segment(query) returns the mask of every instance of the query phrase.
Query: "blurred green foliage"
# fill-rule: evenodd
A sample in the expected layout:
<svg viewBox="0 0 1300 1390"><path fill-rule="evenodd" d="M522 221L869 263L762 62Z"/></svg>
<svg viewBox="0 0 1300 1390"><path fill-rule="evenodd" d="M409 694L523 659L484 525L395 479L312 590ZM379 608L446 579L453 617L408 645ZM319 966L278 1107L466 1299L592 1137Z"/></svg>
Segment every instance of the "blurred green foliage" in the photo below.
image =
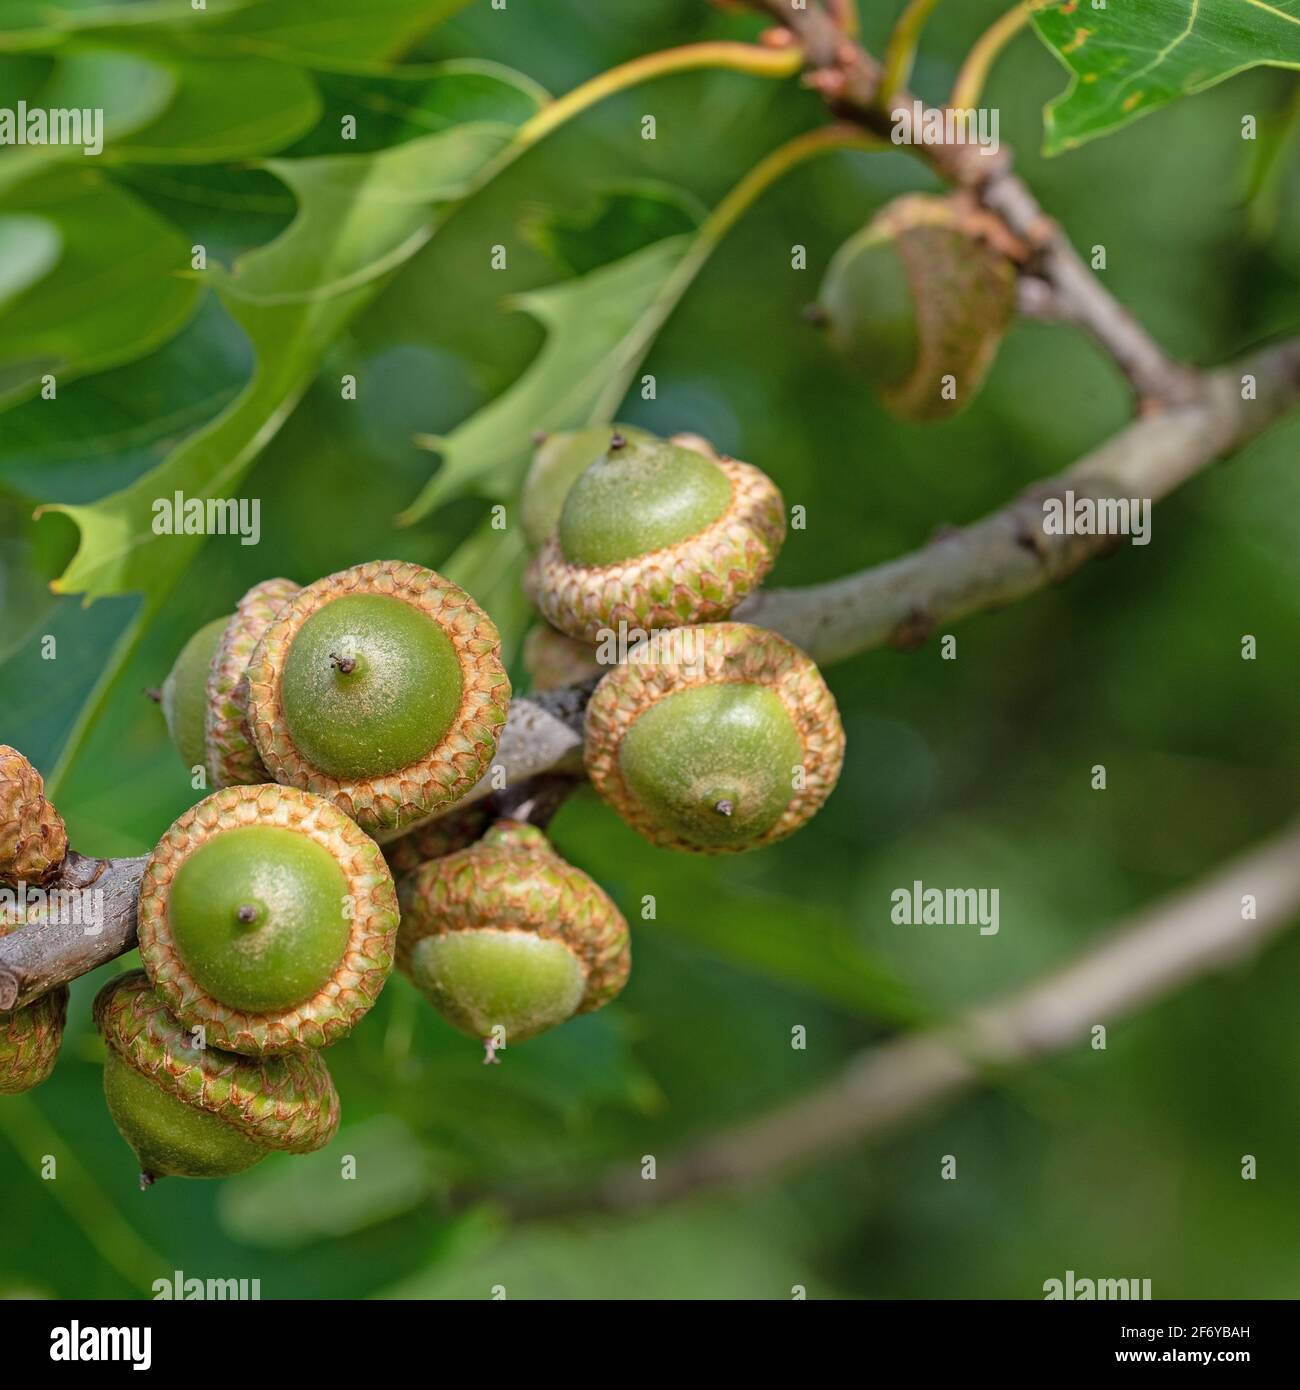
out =
<svg viewBox="0 0 1300 1390"><path fill-rule="evenodd" d="M513 1051L490 1069L396 977L358 1033L328 1054L345 1106L344 1130L322 1155L268 1162L224 1184L164 1182L145 1196L104 1108L89 1004L100 977L76 982L62 1065L41 1091L0 1103L0 1293L138 1297L176 1268L193 1277L261 1278L263 1297L449 1296L726 1297L850 1296L1031 1297L1062 1272L1151 1279L1156 1296L1296 1295L1296 942L1192 990L1005 1090L976 1098L878 1150L845 1155L782 1183L633 1218L580 1217L510 1229L495 1204L454 1208L448 1196L549 1179L579 1186L612 1161L629 1167L810 1088L871 1040L1032 976L1131 910L1263 835L1294 810L1300 750L1294 688L1300 657L1299 422L1290 422L1159 507L1151 546L1125 549L1058 589L957 628L958 659L876 652L827 671L850 733L844 781L820 817L792 842L726 861L683 859L647 846L586 792L554 824L557 848L605 884L635 924L634 979L617 1005ZM455 492L402 528L394 522L440 473L417 433L454 439L494 400L524 416L556 405L536 375L545 332L519 305L564 298L596 239L605 262L681 236L768 150L822 119L816 99L795 84L700 71L615 95L509 166L355 304L343 325L307 316L278 348L207 294L164 346L149 331L194 289L183 279L136 293L105 358L92 279L70 296L64 353L90 373L0 415L0 735L49 771L70 746L57 799L83 852L141 854L196 796L143 689L158 684L188 634L272 573L305 580L368 558L450 565L496 617L514 654L526 624L515 537L484 529L487 498ZM764 197L709 258L649 349L658 398L633 393L611 414L662 433L692 429L765 468L809 519L784 548L774 583L813 583L911 550L939 524L971 521L1122 425L1128 400L1111 366L1071 330L1017 325L978 404L955 421L923 429L890 421L799 318L836 246L895 193L931 185L912 160L892 152L831 154L796 170ZM1290 76L1256 71L1056 160L1041 158L1042 105L1061 90L1060 66L1029 33L997 65L988 93L1028 180L1081 247L1106 246L1106 282L1174 353L1212 363L1297 321L1300 176L1285 149L1266 182L1273 216L1256 216L1259 177L1240 119L1285 120ZM336 31L304 0L268 29L229 5L227 39L192 70L201 91L223 63L222 109L254 104L265 89L258 63L297 55L318 124L256 148L284 160L339 154L339 117L358 115L357 152L402 150L455 122L487 120L508 87L529 110L531 86L475 67L452 86L425 67L383 77L379 61L491 60L557 93L654 47L757 30L696 0L528 5L348 5ZM77 545L67 517L28 520L37 503L84 506L144 476L198 429L220 419L268 366L303 394L239 488L262 503L262 545L212 538L135 633L140 598L56 599L46 591ZM151 156L107 170L99 198L129 192L147 225L226 264L283 234L295 210L283 181L245 162L167 162L143 99L137 141ZM914 881L1001 889L1001 931L892 926L889 894ZM947 7L927 35L913 84L931 100L946 93L966 47L1003 6L982 0ZM5 84L40 77L39 7L0 3L0 29L31 24L0 58ZM30 184L0 196L4 276L42 274L40 240L7 219ZM676 190L656 212L600 220L607 194L649 183ZM110 218L97 237L69 218L86 257L115 258ZM0 316L0 362L41 356ZM878 53L896 5L865 6L866 38ZM94 692L116 649L122 676ZM347 1153L360 1164L355 1184L336 1176ZM958 1180L939 1180L944 1154L958 1156ZM1093 764L1107 765L1108 790L1089 789ZM1244 633L1258 637L1259 659L1240 659Z"/></svg>

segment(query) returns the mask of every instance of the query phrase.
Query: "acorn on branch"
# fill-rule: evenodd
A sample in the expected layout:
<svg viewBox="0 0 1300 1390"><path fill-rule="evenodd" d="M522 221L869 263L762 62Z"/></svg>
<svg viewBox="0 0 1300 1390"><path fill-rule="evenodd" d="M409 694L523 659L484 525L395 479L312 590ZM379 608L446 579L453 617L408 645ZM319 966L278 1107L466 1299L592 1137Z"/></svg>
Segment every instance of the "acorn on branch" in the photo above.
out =
<svg viewBox="0 0 1300 1390"><path fill-rule="evenodd" d="M254 1059L196 1043L195 1035L174 1017L142 971L132 971L110 980L93 1003L95 1020L107 1046L103 1084L109 1111L119 1131L139 1158L142 1188L160 1177L218 1178L244 1170L276 1151L302 1154L319 1149L333 1137L339 1123L339 1100L325 1062L317 1053L303 1052Z"/></svg>
<svg viewBox="0 0 1300 1390"><path fill-rule="evenodd" d="M249 722L261 758L276 781L326 796L366 829L385 838L457 801L488 771L511 695L495 625L464 591L432 571L410 562L369 562L329 576L303 588L283 606L258 641L247 670Z"/></svg>
<svg viewBox="0 0 1300 1390"><path fill-rule="evenodd" d="M557 526L530 565L525 581L530 597L552 627L593 646L622 623L629 629L672 628L722 617L759 585L774 563L785 534L784 505L775 483L752 465L669 441L614 438L608 450L587 468L568 491Z"/></svg>
<svg viewBox="0 0 1300 1390"><path fill-rule="evenodd" d="M225 788L190 808L164 834L146 864L140 888L138 937L142 963L168 1008L188 1027L203 1029L208 1043L233 1052L255 1054L324 1047L347 1035L377 999L391 969L397 923L395 885L379 848L350 818L322 797L290 787L262 785Z"/></svg>
<svg viewBox="0 0 1300 1390"><path fill-rule="evenodd" d="M599 683L587 709L585 759L593 786L633 828L656 844L673 849L710 853L743 851L778 841L804 824L820 808L838 780L846 742L835 702L814 663L793 645L770 631L739 623L719 623L674 633L680 651L661 660L662 651L615 668Z"/></svg>
<svg viewBox="0 0 1300 1390"><path fill-rule="evenodd" d="M599 1009L621 992L630 971L629 927L609 896L587 875L560 857L537 827L503 819L475 845L427 864L401 882L402 920L398 943L398 965L453 1027L494 1047L527 1040L579 1014Z"/></svg>
<svg viewBox="0 0 1300 1390"><path fill-rule="evenodd" d="M956 194L948 197L914 194L895 199L839 248L829 265L812 318L825 327L833 344L871 384L888 409L903 420L942 420L958 412L975 398L1015 312L1017 272L1013 257L1019 251L997 219Z"/></svg>
<svg viewBox="0 0 1300 1390"><path fill-rule="evenodd" d="M0 745L0 881L15 884L21 882L39 885L55 873L67 855L67 838L63 820L45 796L43 779L24 755L8 745Z"/></svg>

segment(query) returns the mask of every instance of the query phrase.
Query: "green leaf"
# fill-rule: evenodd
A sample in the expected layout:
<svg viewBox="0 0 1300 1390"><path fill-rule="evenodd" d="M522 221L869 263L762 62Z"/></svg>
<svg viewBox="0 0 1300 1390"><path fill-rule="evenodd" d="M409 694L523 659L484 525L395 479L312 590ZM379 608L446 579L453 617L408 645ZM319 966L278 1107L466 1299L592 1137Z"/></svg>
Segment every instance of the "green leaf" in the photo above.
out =
<svg viewBox="0 0 1300 1390"><path fill-rule="evenodd" d="M55 229L63 245L59 260L44 276L0 310L0 408L35 392L44 373L52 373L59 384L144 355L174 335L194 311L200 288L177 274L188 268L190 249L184 238L135 199L92 171L76 166L58 166L8 192L3 204L5 213L33 215Z"/></svg>
<svg viewBox="0 0 1300 1390"><path fill-rule="evenodd" d="M19 86L11 104L23 99L31 110L97 110L103 112L102 135L105 146L155 119L167 106L176 91L176 77L159 63L134 53L105 48L61 51L47 75L29 89ZM45 144L27 146L9 145L0 154L0 190L38 171L52 162L85 161L88 157L82 146Z"/></svg>
<svg viewBox="0 0 1300 1390"><path fill-rule="evenodd" d="M312 76L298 68L255 57L232 59L165 58L159 60L176 79L175 97L157 119L106 146L105 155L110 161L180 164L230 161L275 152L295 140L316 124L322 105Z"/></svg>
<svg viewBox="0 0 1300 1390"><path fill-rule="evenodd" d="M60 593L84 593L91 599L141 590L157 602L170 590L205 538L153 534L154 500L181 491L190 499L230 496L261 449L273 437L318 369L326 349L355 313L375 295L390 274L430 239L444 210L468 194L512 137L510 126L484 122L467 124L378 153L271 162L266 166L293 190L299 202L298 217L278 239L240 260L231 272L209 271L224 304L242 327L256 351L257 363L250 384L222 414L171 452L159 466L124 489L88 506L51 506L76 521L82 540L74 560L55 585Z"/></svg>
<svg viewBox="0 0 1300 1390"><path fill-rule="evenodd" d="M523 234L565 274L584 275L610 261L625 257L655 242L696 231L705 212L693 196L671 186L646 181L605 190L587 208L576 211L547 208L534 209L523 221Z"/></svg>
<svg viewBox="0 0 1300 1390"><path fill-rule="evenodd" d="M581 278L515 297L511 304L533 315L547 331L547 341L529 368L507 392L445 438L430 441L444 461L438 471L398 521L407 526L424 518L445 501L471 491L498 498L515 493L531 453L534 433L566 429L607 418L619 401L632 374L683 286L673 280L692 245L690 238L677 235Z"/></svg>
<svg viewBox="0 0 1300 1390"><path fill-rule="evenodd" d="M461 9L470 0L366 0L362 5L353 0L267 0L221 19L203 30L203 41L211 46L270 57L306 66L345 71L369 71L395 61L411 43Z"/></svg>
<svg viewBox="0 0 1300 1390"><path fill-rule="evenodd" d="M1073 75L1069 89L1045 108L1045 153L1059 154L1185 96L1200 92L1239 72L1260 65L1300 67L1300 0L1144 0L1139 4L1114 4L1095 10L1074 0L1053 0L1033 14L1034 29Z"/></svg>
<svg viewBox="0 0 1300 1390"><path fill-rule="evenodd" d="M57 224L46 218L22 214L0 213L0 307L43 277L58 260L62 244L62 237Z"/></svg>

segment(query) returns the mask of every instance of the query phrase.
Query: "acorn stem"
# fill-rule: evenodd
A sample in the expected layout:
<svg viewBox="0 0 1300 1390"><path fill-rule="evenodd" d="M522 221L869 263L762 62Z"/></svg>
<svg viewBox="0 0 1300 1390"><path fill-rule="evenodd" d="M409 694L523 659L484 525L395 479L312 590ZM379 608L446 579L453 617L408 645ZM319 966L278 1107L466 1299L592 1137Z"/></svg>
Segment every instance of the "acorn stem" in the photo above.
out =
<svg viewBox="0 0 1300 1390"><path fill-rule="evenodd" d="M357 664L356 658L352 656L341 656L332 652L329 659L339 673L345 675L351 674L355 671Z"/></svg>
<svg viewBox="0 0 1300 1390"><path fill-rule="evenodd" d="M501 1060L497 1054L498 1045L494 1037L488 1037L483 1040L485 1055L483 1061L484 1065L494 1064L499 1065Z"/></svg>

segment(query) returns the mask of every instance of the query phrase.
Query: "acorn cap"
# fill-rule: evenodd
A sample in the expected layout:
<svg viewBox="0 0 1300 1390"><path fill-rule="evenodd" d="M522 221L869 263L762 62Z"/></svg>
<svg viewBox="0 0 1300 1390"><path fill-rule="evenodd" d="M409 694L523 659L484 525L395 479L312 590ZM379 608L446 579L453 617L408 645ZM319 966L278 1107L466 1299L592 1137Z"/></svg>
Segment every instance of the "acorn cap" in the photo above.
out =
<svg viewBox="0 0 1300 1390"><path fill-rule="evenodd" d="M402 881L402 919L397 952L399 968L411 976L415 950L426 940L455 933L489 930L530 934L567 945L585 972L585 986L574 1012L583 1013L601 1008L623 989L631 967L628 925L609 896L586 874L560 857L537 827L505 819L495 824L477 844L427 864Z"/></svg>
<svg viewBox="0 0 1300 1390"><path fill-rule="evenodd" d="M896 199L839 248L830 264L820 294L821 317L837 349L872 382L884 405L902 419L931 420L954 415L974 398L994 358L999 343L1015 312L1017 271L1010 255L1014 250L989 214L950 197L915 194ZM956 397L944 398L943 377L955 377Z"/></svg>
<svg viewBox="0 0 1300 1390"><path fill-rule="evenodd" d="M494 815L488 799L481 799L462 808L455 809L417 826L380 846L395 877L416 870L425 863L468 847L478 841L491 824Z"/></svg>
<svg viewBox="0 0 1300 1390"><path fill-rule="evenodd" d="M255 585L239 601L235 614L225 623L210 664L206 688L205 741L208 771L215 789L230 785L263 783L273 780L260 758L248 724L248 699L247 668L260 637L286 603L299 591L299 586L286 578L274 578Z"/></svg>
<svg viewBox="0 0 1300 1390"><path fill-rule="evenodd" d="M67 1012L68 990L60 986L25 1007L9 1012L0 1012L0 1095L13 1095L32 1089L46 1080L53 1070L59 1054ZM25 924L0 921L0 938L22 928Z"/></svg>
<svg viewBox="0 0 1300 1390"><path fill-rule="evenodd" d="M277 781L326 796L367 830L392 831L428 817L462 797L489 768L511 696L496 626L465 592L431 570L408 562L370 562L335 574L302 588L277 615L260 640L247 670L250 726L265 765Z"/></svg>
<svg viewBox="0 0 1300 1390"><path fill-rule="evenodd" d="M42 777L25 757L11 746L0 744L0 882L41 884L59 868L67 854L67 839L63 820L45 796Z"/></svg>
<svg viewBox="0 0 1300 1390"><path fill-rule="evenodd" d="M220 1118L263 1148L301 1154L322 1148L336 1133L340 1115L339 1099L325 1062L317 1053L303 1052L253 1059L213 1047L194 1048L190 1033L168 1010L159 992L151 987L144 972L136 970L111 979L96 996L93 1008L97 1027L113 1054L175 1099Z"/></svg>
<svg viewBox="0 0 1300 1390"><path fill-rule="evenodd" d="M843 762L845 737L835 701L814 663L796 647L774 633L744 623L702 625L679 634L680 658L661 647L610 671L598 685L586 711L585 762L593 786L627 823L652 842L671 849L708 853L744 851L783 839L813 816L835 787ZM656 769L630 776L624 752L639 739L638 720L660 709L670 717L660 722L655 714L655 736L664 740L662 773L668 800L694 785L695 769L685 765L687 755L703 752L706 786L719 788L706 809L718 815L715 836L698 832L698 807L683 805L680 816L666 816L645 790ZM678 718L678 709L660 704L681 695L693 703L712 689L737 696L730 701L741 715L734 728L740 746L730 746L726 707L691 711L692 720ZM753 786L758 805L752 811L727 789L727 756L735 754L741 787ZM701 714L703 738L692 749L674 746L679 730L692 737ZM767 693L780 703L749 707ZM656 749L637 748L642 758ZM773 730L772 714L781 722Z"/></svg>
<svg viewBox="0 0 1300 1390"><path fill-rule="evenodd" d="M579 478L567 497L560 522L529 567L524 581L532 600L552 627L591 645L622 622L630 629L672 628L722 617L760 584L773 565L785 535L784 501L767 475L751 465L724 457L712 458L676 443L638 442L606 453Z"/></svg>
<svg viewBox="0 0 1300 1390"><path fill-rule="evenodd" d="M612 439L618 436L629 442L654 439L649 432L630 426L616 424L595 426L575 431L559 431L540 437L521 490L520 518L528 548L536 551L558 524L566 495L579 476L608 449Z"/></svg>
<svg viewBox="0 0 1300 1390"><path fill-rule="evenodd" d="M141 958L151 980L172 1012L186 1025L204 1027L209 1043L245 1055L324 1047L347 1035L378 998L392 966L397 922L396 897L392 878L378 846L350 819L324 798L288 786L234 786L214 793L183 814L162 837L146 864L140 890L138 933ZM276 966L257 979L257 958L230 928L219 936L212 922L200 920L185 879L177 889L177 879L187 864L202 865L197 853L227 832L273 827L301 836L325 851L341 874L339 911L350 913L336 938L325 914L297 923L292 917L267 948L290 972L328 969L337 941L337 960L325 981L300 1001L262 1009L222 1002L199 981L199 975L246 1001L248 989L277 989ZM289 874L290 895L298 895L297 854L277 863L278 850L272 847L268 893L275 893L281 873ZM252 932L277 926L274 905L262 919L239 917ZM297 959L289 933L299 931L311 959ZM186 919L173 921L173 896L180 890ZM316 872L314 859L300 871L309 885ZM232 878L232 890L238 897L246 888ZM209 877L204 870L198 878L198 891Z"/></svg>
<svg viewBox="0 0 1300 1390"><path fill-rule="evenodd" d="M209 766L205 730L208 706L207 687L211 663L228 620L222 617L213 620L196 631L184 645L165 679L159 694L160 707L172 742L187 769Z"/></svg>

